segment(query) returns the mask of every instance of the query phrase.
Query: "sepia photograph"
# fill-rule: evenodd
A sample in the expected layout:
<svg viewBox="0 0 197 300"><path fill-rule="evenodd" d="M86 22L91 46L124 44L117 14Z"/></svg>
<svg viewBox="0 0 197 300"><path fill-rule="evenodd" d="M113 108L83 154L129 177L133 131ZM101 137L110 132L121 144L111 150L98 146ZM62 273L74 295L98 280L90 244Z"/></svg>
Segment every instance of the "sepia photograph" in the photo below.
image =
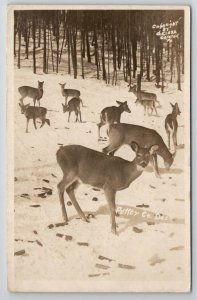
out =
<svg viewBox="0 0 197 300"><path fill-rule="evenodd" d="M190 194L190 8L186 6L118 6L14 5L7 6L7 98L8 198L7 212L8 236L7 250L8 260L8 289L13 292L189 292L191 287Z"/></svg>

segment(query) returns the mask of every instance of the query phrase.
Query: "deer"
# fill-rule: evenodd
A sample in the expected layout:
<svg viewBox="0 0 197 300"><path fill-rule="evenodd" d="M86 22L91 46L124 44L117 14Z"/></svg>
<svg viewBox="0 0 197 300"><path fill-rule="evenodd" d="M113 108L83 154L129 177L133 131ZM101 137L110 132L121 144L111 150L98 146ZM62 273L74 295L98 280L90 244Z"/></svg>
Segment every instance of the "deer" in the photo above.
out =
<svg viewBox="0 0 197 300"><path fill-rule="evenodd" d="M75 190L80 182L90 185L96 188L103 189L109 208L111 219L111 229L112 233L117 234L115 217L116 211L116 207L115 200L116 192L128 188L132 182L138 178L148 164L151 156L156 153L158 149L158 145L151 145L150 147L142 148L135 142L131 142L130 146L135 153L135 159L131 162L118 157L109 156L105 154L80 145L69 145L60 147L56 154L57 161L63 173L63 177L57 186L62 213L63 220L68 224L68 218L64 201L64 191L66 191L78 214L86 222L90 222L80 207L75 196Z"/></svg>
<svg viewBox="0 0 197 300"><path fill-rule="evenodd" d="M75 111L76 118L75 122L79 121L78 118L78 114L80 118L80 122L82 122L81 116L80 105L80 104L82 100L79 98L73 97L75 98L73 98L69 101L67 105L66 105L62 103L63 111L63 113L67 112L69 113L68 116L68 122L70 122L70 118L71 112Z"/></svg>
<svg viewBox="0 0 197 300"><path fill-rule="evenodd" d="M178 145L177 144L177 131L178 127L177 116L181 114L181 112L179 108L177 101L174 105L171 103L170 103L172 107L172 113L167 115L165 119L165 128L168 138L168 147L170 151L170 137L172 136L173 143L174 149L176 149Z"/></svg>
<svg viewBox="0 0 197 300"><path fill-rule="evenodd" d="M115 123L120 123L121 114L124 112L132 113L128 106L127 101L123 102L116 100L117 104L119 105L118 107L114 106L104 108L101 112L100 115L100 122L101 123L97 124L98 128L98 140L100 140L100 131L101 127L107 124L109 125Z"/></svg>
<svg viewBox="0 0 197 300"><path fill-rule="evenodd" d="M38 88L36 88L28 86L22 86L18 88L18 90L21 96L20 100L19 100L21 104L24 104L23 101L24 98L28 97L33 99L33 103L35 107L36 101L38 101L40 107L40 100L43 96L44 90L43 92L43 87L44 81L40 82L39 80L38 83Z"/></svg>
<svg viewBox="0 0 197 300"><path fill-rule="evenodd" d="M148 111L150 108L151 110L151 116L153 112L154 109L157 116L158 115L155 104L156 102L159 103L159 100L158 102L156 94L142 91L137 91L136 89L136 85L132 86L134 87L130 86L129 91L130 92L132 92L137 98L135 102L137 106L137 104L141 104L144 108L144 115L149 114Z"/></svg>
<svg viewBox="0 0 197 300"><path fill-rule="evenodd" d="M131 124L121 123L119 124L114 124L110 125L108 133L109 141L109 145L102 150L104 154L109 154L113 156L116 151L123 145L130 145L131 141L135 141L141 147L149 147L154 144L158 144L158 149L157 153L154 153L150 158L150 162L153 168L156 177L159 178L161 177L159 172L157 158L157 154L163 158L165 167L168 171L171 166L174 160L176 154L176 150L173 154L168 149L161 136L155 130L141 126Z"/></svg>
<svg viewBox="0 0 197 300"><path fill-rule="evenodd" d="M79 90L73 89L66 89L64 88L66 84L66 83L61 84L60 82L59 84L61 87L61 92L63 97L65 97L65 105L67 105L67 98L70 97L74 98L74 97L78 98L77 97L79 98L81 93L80 92ZM83 103L81 99L81 101L83 107Z"/></svg>
<svg viewBox="0 0 197 300"><path fill-rule="evenodd" d="M19 103L20 109L21 109L21 113L24 114L27 120L26 127L26 131L24 132L28 133L28 127L30 118L31 119L33 119L33 123L36 130L37 128L36 123L36 119L40 119L41 120L41 124L40 128L44 126L45 122L50 126L50 120L46 118L47 110L45 107L40 107L30 106L30 104L27 104L25 105L21 103Z"/></svg>

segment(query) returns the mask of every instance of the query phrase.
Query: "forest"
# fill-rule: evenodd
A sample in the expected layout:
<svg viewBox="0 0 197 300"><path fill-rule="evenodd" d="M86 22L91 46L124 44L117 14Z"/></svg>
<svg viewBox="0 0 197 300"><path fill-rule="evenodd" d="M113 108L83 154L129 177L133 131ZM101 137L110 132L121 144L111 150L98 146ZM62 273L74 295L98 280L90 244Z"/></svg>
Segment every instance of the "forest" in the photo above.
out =
<svg viewBox="0 0 197 300"><path fill-rule="evenodd" d="M141 79L149 81L154 81L157 88L164 92L165 82L176 82L178 90L181 90L181 77L184 73L184 11L133 10L40 10L22 11L14 11L14 51L15 61L18 68L23 68L25 59L30 61L33 73L37 73L39 70L46 74L51 73L59 73L61 67L61 72L71 74L75 79L79 76L83 78L94 76L99 80L103 80L108 84L116 85L118 81L123 80L130 85L134 79L138 77L138 90L140 90Z"/></svg>

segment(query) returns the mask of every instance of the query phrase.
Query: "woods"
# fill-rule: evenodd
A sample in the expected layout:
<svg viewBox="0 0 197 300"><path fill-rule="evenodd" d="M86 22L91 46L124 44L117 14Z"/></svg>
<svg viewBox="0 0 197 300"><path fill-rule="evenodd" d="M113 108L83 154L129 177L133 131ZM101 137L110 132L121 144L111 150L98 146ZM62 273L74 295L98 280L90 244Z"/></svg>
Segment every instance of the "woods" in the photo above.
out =
<svg viewBox="0 0 197 300"><path fill-rule="evenodd" d="M181 90L181 77L184 72L184 16L183 11L172 11L160 11L116 10L108 11L102 10L96 11L76 10L57 10L31 11L14 11L14 55L18 69L23 68L27 59L31 62L32 70L35 73L42 71L45 74L54 72L70 74L75 78L79 77L85 78L90 77L94 77L99 80L103 80L108 84L116 85L118 81L124 80L130 84L137 78L149 81L155 81L156 87L160 88L163 93L167 81L177 83L178 90ZM172 39L165 39L164 34L168 27Z"/></svg>

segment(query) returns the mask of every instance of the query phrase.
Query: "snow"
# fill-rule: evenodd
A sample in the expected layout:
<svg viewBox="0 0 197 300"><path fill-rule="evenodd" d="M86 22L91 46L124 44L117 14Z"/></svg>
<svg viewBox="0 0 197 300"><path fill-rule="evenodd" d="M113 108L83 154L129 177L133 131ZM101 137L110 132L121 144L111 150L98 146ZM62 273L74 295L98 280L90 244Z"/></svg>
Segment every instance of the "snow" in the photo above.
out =
<svg viewBox="0 0 197 300"><path fill-rule="evenodd" d="M15 287L20 289L22 282L32 281L36 283L34 290L40 290L39 285L42 280L49 280L49 287L55 281L86 280L90 282L111 281L129 281L135 291L135 283L145 281L149 284L156 281L161 287L170 282L184 282L188 277L185 260L185 250L187 246L185 238L185 212L189 199L185 198L184 181L184 100L184 91L177 91L176 84L168 84L164 94L154 86L154 82L142 82L142 89L156 93L161 105L158 109L159 117L154 116L144 116L143 107L134 105L135 97L132 93L128 93L128 89L126 82L116 86L107 86L104 82L93 79L75 79L71 76L57 74L35 75L28 68L14 71L15 127L15 238L24 241L15 241L15 251L25 249L26 254L22 256L14 256ZM116 100L127 101L132 113L123 113L121 121L126 123L137 124L157 130L166 143L167 137L164 127L164 121L167 114L171 112L171 103L178 102L182 114L178 118L178 142L179 146L173 165L169 171L165 171L162 159L158 160L162 178L157 179L149 165L144 172L128 189L118 192L116 198L117 205L131 207L136 211L136 205L147 204L149 208L139 208L140 214L129 217L123 216L115 218L118 225L118 236L113 235L110 231L110 221L108 209L103 191L94 191L91 186L80 185L76 193L76 197L83 211L94 214L95 218L90 219L90 223L86 223L79 219L73 206L67 206L68 197L65 192L65 199L66 207L69 218L69 225L49 229L48 225L63 222L56 185L61 179L62 173L56 161L56 152L59 148L59 144L80 144L100 151L107 145L107 141L98 142L97 127L100 111L107 106L116 105ZM35 130L31 119L29 126L29 133L25 133L26 119L21 113L18 105L19 99L18 87L24 85L37 86L37 80L44 81L44 94L40 104L48 109L47 117L52 121L50 128L46 123L43 128ZM80 90L84 105L81 109L83 123L75 123L75 115L71 113L71 123L67 122L68 114L63 114L61 103L64 103L59 84L66 82L66 87ZM134 157L132 150L125 146L118 150L115 154L131 161ZM36 195L42 192L34 188L50 187L53 193L45 198L41 198ZM57 232L72 236L72 241L67 241L63 238L56 236ZM136 268L131 270L119 268L118 264L132 265ZM150 212L153 225L147 225L148 220L143 213ZM110 262L98 259L99 255L114 259ZM156 257L162 260L152 266L150 261ZM102 264L110 267L106 270L98 268L95 264ZM133 226L142 229L141 233L133 232ZM159 222L152 214L161 214ZM80 246L77 242L86 242L89 246ZM182 250L169 250L179 246L184 246ZM26 98L24 102L32 104L32 99ZM105 127L101 129L102 136L106 136ZM20 196L25 193L29 194L28 199ZM36 240L40 241L43 246L37 245ZM99 201L91 201L94 196ZM41 207L29 207L36 204ZM166 216L167 220L163 220L162 216ZM90 274L98 275L90 278ZM43 179L49 180L48 184Z"/></svg>

